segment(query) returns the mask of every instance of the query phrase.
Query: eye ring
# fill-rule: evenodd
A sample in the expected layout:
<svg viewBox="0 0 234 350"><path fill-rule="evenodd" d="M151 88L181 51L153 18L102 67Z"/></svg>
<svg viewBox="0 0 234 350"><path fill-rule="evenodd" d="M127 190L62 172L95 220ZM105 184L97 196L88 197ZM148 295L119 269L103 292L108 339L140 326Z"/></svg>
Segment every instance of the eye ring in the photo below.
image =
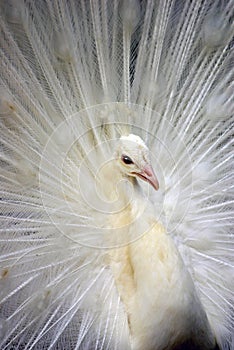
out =
<svg viewBox="0 0 234 350"><path fill-rule="evenodd" d="M134 163L131 158L126 155L122 155L121 160L127 165L134 164Z"/></svg>

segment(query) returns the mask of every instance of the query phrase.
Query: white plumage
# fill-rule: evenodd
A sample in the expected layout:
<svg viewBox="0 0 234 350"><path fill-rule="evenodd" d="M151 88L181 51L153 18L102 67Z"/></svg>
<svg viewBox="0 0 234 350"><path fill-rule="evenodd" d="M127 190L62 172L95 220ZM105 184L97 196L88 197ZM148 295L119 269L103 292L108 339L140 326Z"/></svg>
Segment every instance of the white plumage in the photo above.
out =
<svg viewBox="0 0 234 350"><path fill-rule="evenodd" d="M184 1L92 0L20 1L1 1L0 30L1 75L0 80L1 213L0 280L0 346L1 350L18 349L87 349L151 350L180 349L233 349L234 320L233 297L234 284L233 261L233 134L233 0L221 1L198 0Z"/></svg>

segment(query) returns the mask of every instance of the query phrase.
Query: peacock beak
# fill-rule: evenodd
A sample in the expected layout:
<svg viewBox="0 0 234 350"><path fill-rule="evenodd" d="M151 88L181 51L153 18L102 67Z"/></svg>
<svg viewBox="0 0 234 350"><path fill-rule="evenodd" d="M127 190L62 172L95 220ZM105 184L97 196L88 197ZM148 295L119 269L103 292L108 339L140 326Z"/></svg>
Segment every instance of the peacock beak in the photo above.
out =
<svg viewBox="0 0 234 350"><path fill-rule="evenodd" d="M155 190L158 190L159 188L159 183L157 178L151 165L148 164L144 166L143 170L139 173L133 173L137 176L143 180L151 184Z"/></svg>

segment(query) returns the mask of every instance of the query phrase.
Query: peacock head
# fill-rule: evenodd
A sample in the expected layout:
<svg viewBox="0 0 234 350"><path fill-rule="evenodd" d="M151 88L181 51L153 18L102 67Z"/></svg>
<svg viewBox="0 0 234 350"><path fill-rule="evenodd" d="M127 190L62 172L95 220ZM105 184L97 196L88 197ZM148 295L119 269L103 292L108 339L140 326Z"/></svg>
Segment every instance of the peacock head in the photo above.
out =
<svg viewBox="0 0 234 350"><path fill-rule="evenodd" d="M144 142L139 136L132 134L127 135L129 136L123 136L120 138L118 146L116 152L116 158L119 167L122 173L127 176L139 178L147 182L152 185L155 190L159 190L159 184L156 176L151 165L149 153L149 149Z"/></svg>

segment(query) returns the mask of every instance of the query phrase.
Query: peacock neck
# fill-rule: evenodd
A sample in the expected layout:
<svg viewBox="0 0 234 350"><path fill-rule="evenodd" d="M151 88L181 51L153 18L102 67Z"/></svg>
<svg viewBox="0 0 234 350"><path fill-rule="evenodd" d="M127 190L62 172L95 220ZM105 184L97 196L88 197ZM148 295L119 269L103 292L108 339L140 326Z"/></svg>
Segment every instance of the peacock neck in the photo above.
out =
<svg viewBox="0 0 234 350"><path fill-rule="evenodd" d="M120 214L112 218L113 227L117 226L122 219L125 225L131 221L126 234L134 238L134 232L142 231L140 236L125 246L110 251L110 265L120 297L125 308L129 324L129 329L132 345L132 349L137 350L161 350L166 343L168 349L176 348L180 344L195 344L195 349L213 349L215 342L208 320L196 293L195 287L190 276L172 239L166 232L163 226L155 219L150 211L147 201L144 197L137 179L130 179L133 193L124 192L125 200L129 201L131 193L132 199L128 207ZM204 336L207 340L204 347ZM139 214L141 215L138 221Z"/></svg>

